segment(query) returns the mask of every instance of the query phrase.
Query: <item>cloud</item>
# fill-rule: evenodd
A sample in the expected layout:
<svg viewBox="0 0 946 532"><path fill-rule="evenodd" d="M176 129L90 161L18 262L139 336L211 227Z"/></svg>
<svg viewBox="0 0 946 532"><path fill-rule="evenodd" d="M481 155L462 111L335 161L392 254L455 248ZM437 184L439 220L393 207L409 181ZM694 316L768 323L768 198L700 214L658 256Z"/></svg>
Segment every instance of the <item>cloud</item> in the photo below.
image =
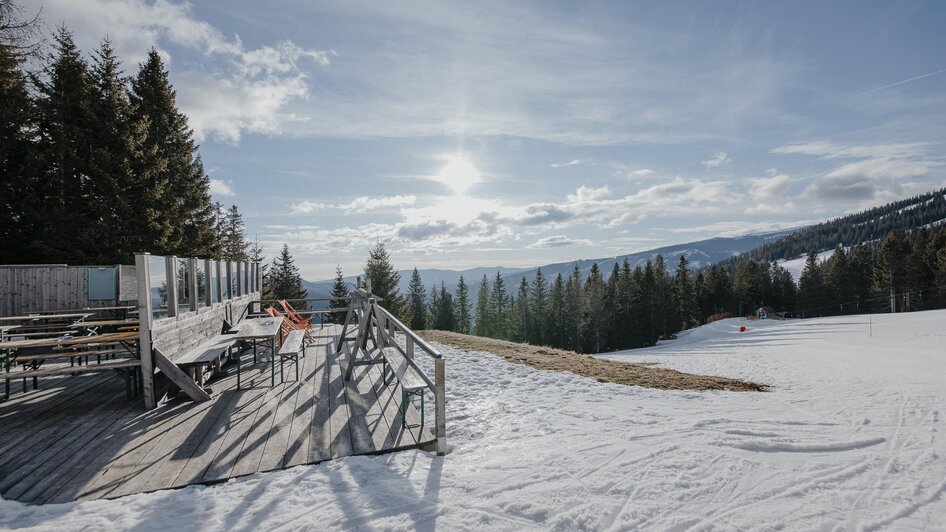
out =
<svg viewBox="0 0 946 532"><path fill-rule="evenodd" d="M550 168L558 168L574 166L581 165L582 161L578 159L574 159L570 161L563 163L554 163L550 164Z"/></svg>
<svg viewBox="0 0 946 532"><path fill-rule="evenodd" d="M930 185L922 181L931 175L932 169L943 165L942 161L927 155L929 144L920 142L912 143L890 143L851 145L838 144L827 141L816 141L778 147L771 150L771 153L811 155L827 161L847 160L814 179L802 192L802 196L811 201L820 202L847 202L863 207L882 201L888 201L927 190Z"/></svg>
<svg viewBox="0 0 946 532"><path fill-rule="evenodd" d="M586 239L573 239L563 235L551 235L553 236L543 237L527 247L531 249L556 248L571 246L592 245L591 241Z"/></svg>
<svg viewBox="0 0 946 532"><path fill-rule="evenodd" d="M219 196L234 196L235 193L232 187L232 181L227 181L211 178L209 184L209 191L212 195Z"/></svg>
<svg viewBox="0 0 946 532"><path fill-rule="evenodd" d="M720 151L722 152L716 152L710 159L704 160L701 162L704 166L708 168L712 168L717 167L730 161L726 152Z"/></svg>
<svg viewBox="0 0 946 532"><path fill-rule="evenodd" d="M149 49L155 46L171 67L171 76L178 94L178 103L188 117L198 139L210 138L227 143L238 143L244 133L281 134L288 123L305 121L307 117L288 110L289 104L310 98L305 67L307 62L326 67L337 52L302 48L289 40L247 48L238 35L229 37L193 13L191 4L185 2L130 0L46 0L43 15L47 20L62 21L76 33L76 40L83 49L91 49L107 35L127 67L143 61ZM193 66L194 61L176 63L175 57L196 54L199 65Z"/></svg>
<svg viewBox="0 0 946 532"><path fill-rule="evenodd" d="M654 171L646 168L635 170L628 173L629 177L637 178L641 178L649 176L654 174Z"/></svg>
<svg viewBox="0 0 946 532"><path fill-rule="evenodd" d="M790 200L789 192L793 181L791 177L785 174L779 174L765 177L750 179L746 187L751 199L751 203L746 210L746 214L775 213L787 212L795 209L795 203Z"/></svg>
<svg viewBox="0 0 946 532"><path fill-rule="evenodd" d="M387 208L414 205L418 198L413 195L395 195L393 196L381 196L377 197L359 196L349 202L340 202L330 203L305 200L289 205L291 214L307 214L319 210L333 210L342 211L346 214L350 214Z"/></svg>

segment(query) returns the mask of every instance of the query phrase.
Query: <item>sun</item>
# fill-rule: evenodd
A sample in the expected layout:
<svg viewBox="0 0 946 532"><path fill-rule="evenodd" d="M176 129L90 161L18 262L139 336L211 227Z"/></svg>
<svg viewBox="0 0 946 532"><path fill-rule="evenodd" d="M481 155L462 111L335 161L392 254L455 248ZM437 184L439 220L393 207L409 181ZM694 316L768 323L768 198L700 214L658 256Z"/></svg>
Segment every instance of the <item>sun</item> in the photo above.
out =
<svg viewBox="0 0 946 532"><path fill-rule="evenodd" d="M436 176L436 180L448 186L456 194L461 194L465 192L473 185L480 181L480 174L473 164L461 156L445 156L447 162Z"/></svg>

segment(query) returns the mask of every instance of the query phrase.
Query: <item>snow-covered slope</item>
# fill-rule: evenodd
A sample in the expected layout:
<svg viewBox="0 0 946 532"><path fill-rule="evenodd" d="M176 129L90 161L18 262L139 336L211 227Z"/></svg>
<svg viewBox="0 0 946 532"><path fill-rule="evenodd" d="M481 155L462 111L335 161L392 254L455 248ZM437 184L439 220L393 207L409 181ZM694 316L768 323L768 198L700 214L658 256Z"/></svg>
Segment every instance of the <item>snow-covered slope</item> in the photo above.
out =
<svg viewBox="0 0 946 532"><path fill-rule="evenodd" d="M485 354L442 348L447 359L450 455L438 458L420 451L373 457L357 457L246 478L220 485L138 495L116 500L38 507L0 501L0 527L34 527L38 529L197 528L216 530L247 529L510 529L655 529L659 530L752 529L841 530L868 529L940 529L946 520L946 326L946 311L908 314L861 316L778 322L725 320L685 333L680 338L651 349L602 355L628 361L647 361L682 370L752 379L775 386L770 393L671 392L603 383L569 374L539 371Z"/></svg>

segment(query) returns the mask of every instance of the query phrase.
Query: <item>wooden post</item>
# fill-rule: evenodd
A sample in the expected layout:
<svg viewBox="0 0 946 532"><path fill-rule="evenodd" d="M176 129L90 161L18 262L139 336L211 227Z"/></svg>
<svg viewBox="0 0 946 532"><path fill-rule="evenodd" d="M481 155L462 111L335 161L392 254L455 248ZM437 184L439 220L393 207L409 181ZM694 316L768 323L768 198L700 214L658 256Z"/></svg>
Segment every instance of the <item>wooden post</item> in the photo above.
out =
<svg viewBox="0 0 946 532"><path fill-rule="evenodd" d="M155 409L154 384L154 374L151 343L152 301L150 286L149 261L149 253L136 253L135 258L138 293L139 331L139 346L142 380L142 392L145 409Z"/></svg>
<svg viewBox="0 0 946 532"><path fill-rule="evenodd" d="M405 350L407 359L413 360L414 356L414 341L412 337L408 335L405 335L405 340L406 348Z"/></svg>
<svg viewBox="0 0 946 532"><path fill-rule="evenodd" d="M210 280L215 276L211 273L211 269L214 265L214 262L208 259L204 261L204 275L205 297L205 304L208 308L212 307L213 301L212 296L213 290L210 284Z"/></svg>
<svg viewBox="0 0 946 532"><path fill-rule="evenodd" d="M436 388L435 392L436 430L435 434L437 442L436 449L438 455L444 455L446 452L446 421L445 398L445 362L442 356L435 359L435 382Z"/></svg>

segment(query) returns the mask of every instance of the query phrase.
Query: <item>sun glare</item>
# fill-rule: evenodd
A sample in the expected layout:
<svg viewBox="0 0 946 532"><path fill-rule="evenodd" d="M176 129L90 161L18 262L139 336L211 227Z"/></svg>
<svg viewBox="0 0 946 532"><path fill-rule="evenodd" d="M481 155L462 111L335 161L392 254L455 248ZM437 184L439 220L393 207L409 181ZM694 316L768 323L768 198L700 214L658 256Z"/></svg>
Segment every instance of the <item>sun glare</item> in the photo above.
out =
<svg viewBox="0 0 946 532"><path fill-rule="evenodd" d="M446 158L447 162L436 176L438 181L448 186L456 194L461 194L465 192L473 185L480 181L480 174L473 164L461 156L449 156Z"/></svg>

